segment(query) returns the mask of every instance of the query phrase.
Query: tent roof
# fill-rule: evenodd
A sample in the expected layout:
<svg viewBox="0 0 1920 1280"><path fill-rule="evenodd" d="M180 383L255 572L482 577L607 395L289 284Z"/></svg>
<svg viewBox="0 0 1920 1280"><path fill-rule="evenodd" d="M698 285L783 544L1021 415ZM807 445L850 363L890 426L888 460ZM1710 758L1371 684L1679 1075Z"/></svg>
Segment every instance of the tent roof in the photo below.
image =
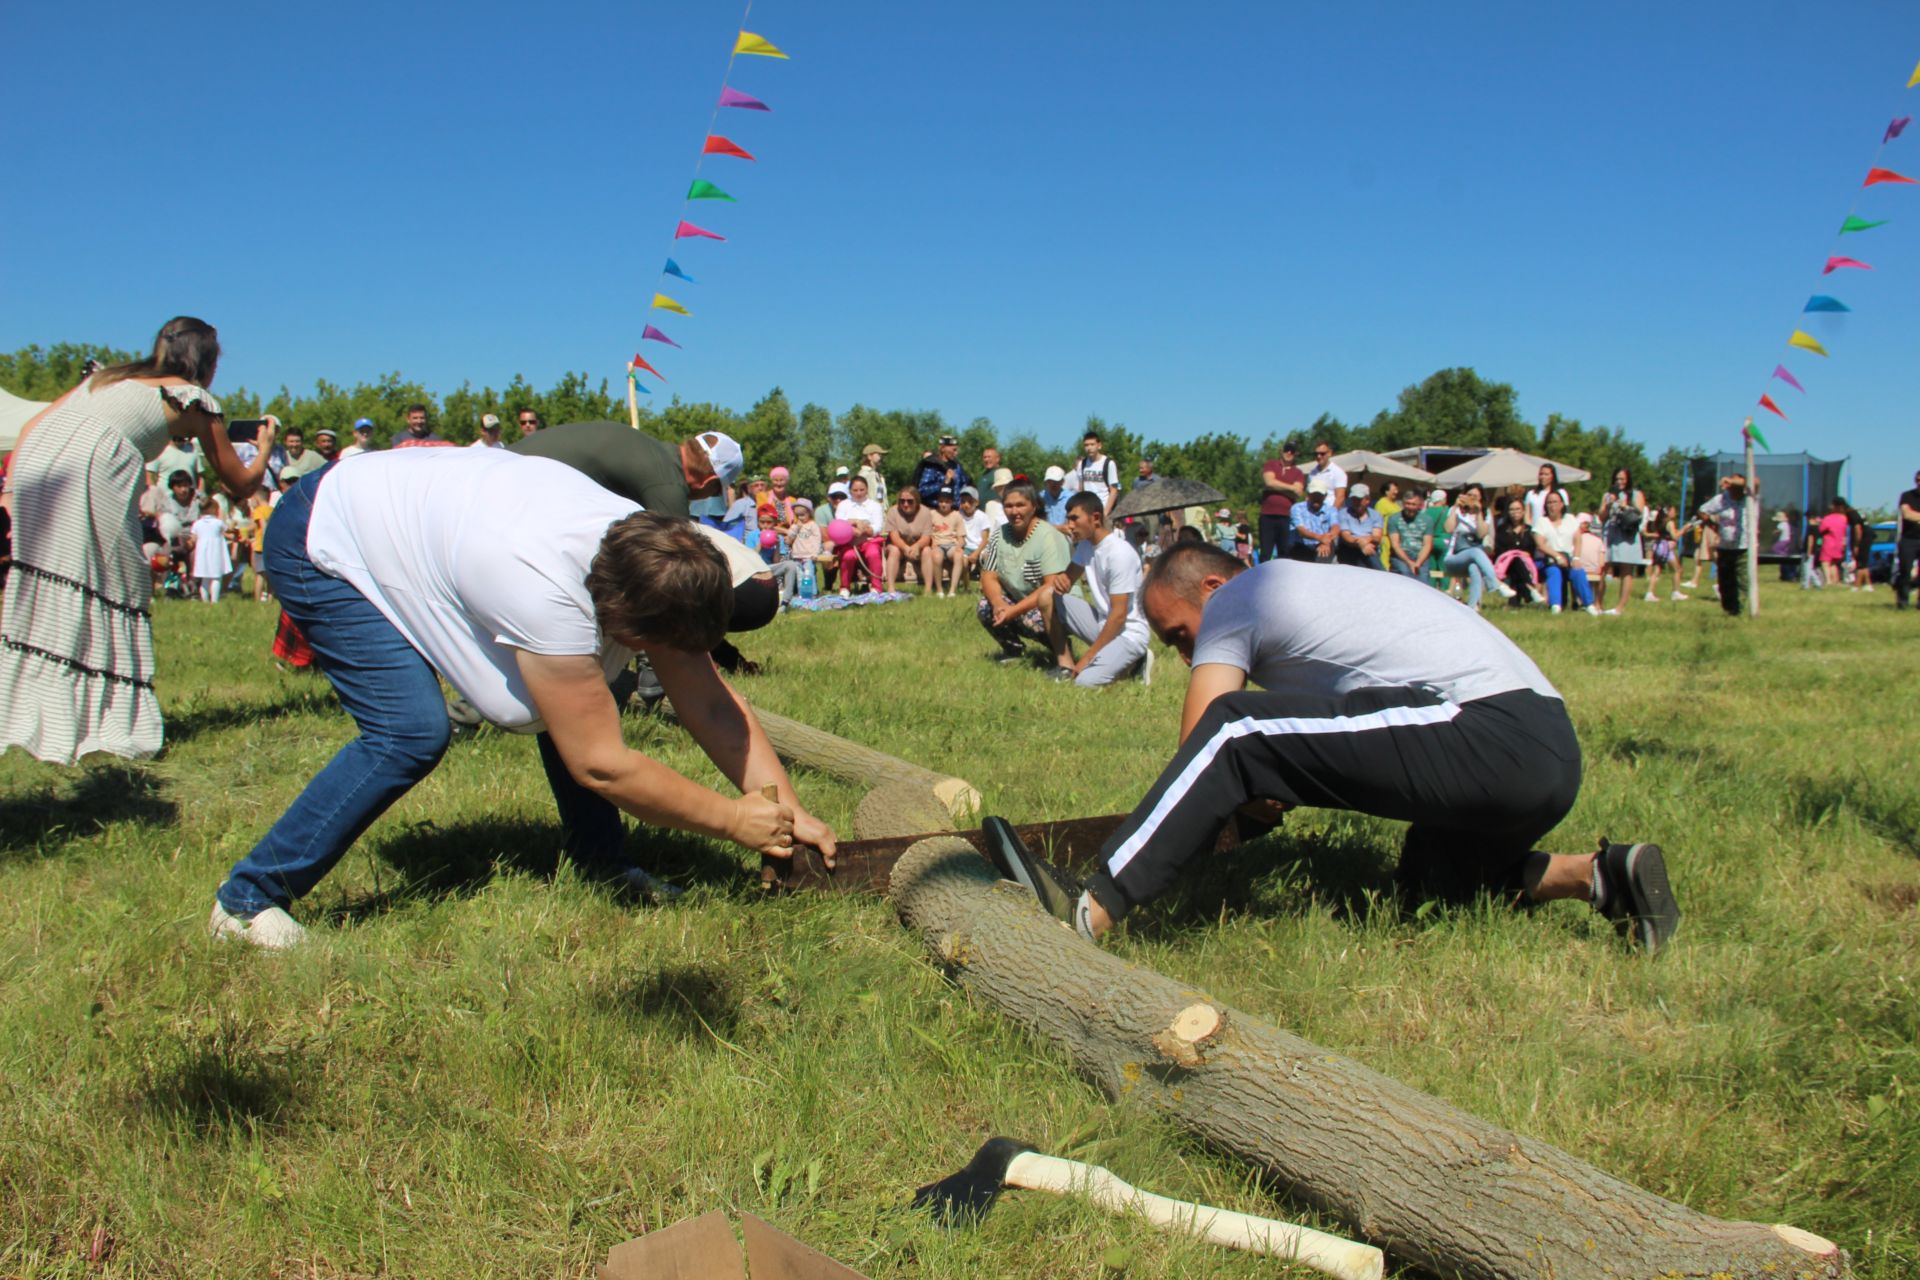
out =
<svg viewBox="0 0 1920 1280"><path fill-rule="evenodd" d="M29 420L47 407L47 403L23 399L0 388L0 452L12 451L21 428Z"/></svg>

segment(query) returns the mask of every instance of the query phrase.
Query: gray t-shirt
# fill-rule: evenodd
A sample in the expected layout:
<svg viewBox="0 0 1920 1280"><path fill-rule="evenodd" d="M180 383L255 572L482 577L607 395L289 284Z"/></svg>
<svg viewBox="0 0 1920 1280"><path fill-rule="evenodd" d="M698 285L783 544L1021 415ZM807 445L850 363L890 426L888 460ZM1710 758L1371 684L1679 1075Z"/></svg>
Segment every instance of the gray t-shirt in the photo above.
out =
<svg viewBox="0 0 1920 1280"><path fill-rule="evenodd" d="M1457 704L1523 688L1557 700L1560 695L1525 653L1475 611L1416 580L1353 566L1329 566L1274 559L1237 575L1209 598L1194 647L1193 666L1216 662L1246 671L1251 681L1269 690L1338 693L1369 687L1424 687ZM1341 575L1330 588L1328 574Z"/></svg>

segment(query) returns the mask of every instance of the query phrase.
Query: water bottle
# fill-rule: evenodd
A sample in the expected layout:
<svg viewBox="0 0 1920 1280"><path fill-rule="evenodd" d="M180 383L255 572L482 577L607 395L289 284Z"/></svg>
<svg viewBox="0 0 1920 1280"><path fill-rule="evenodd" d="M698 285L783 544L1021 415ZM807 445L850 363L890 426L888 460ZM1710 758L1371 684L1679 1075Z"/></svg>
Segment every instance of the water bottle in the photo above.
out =
<svg viewBox="0 0 1920 1280"><path fill-rule="evenodd" d="M814 599L817 594L816 572L815 563L811 556L801 560L800 569L799 593L802 599Z"/></svg>

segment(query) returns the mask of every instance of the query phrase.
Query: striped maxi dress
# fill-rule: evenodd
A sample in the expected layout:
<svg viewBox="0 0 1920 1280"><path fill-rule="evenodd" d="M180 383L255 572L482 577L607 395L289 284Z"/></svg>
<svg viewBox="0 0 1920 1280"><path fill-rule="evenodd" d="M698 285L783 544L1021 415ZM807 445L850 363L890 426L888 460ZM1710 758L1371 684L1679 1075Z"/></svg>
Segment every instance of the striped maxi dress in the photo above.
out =
<svg viewBox="0 0 1920 1280"><path fill-rule="evenodd" d="M160 387L125 379L102 386L87 382L37 424L14 455L7 483L13 495L15 565L0 610L0 750L19 746L43 761L68 764L93 751L140 759L156 754L163 744L163 724L154 690L150 568L142 549L137 503L146 463L165 447L170 432L166 407L199 404L217 415L220 407L203 389L191 386Z"/></svg>

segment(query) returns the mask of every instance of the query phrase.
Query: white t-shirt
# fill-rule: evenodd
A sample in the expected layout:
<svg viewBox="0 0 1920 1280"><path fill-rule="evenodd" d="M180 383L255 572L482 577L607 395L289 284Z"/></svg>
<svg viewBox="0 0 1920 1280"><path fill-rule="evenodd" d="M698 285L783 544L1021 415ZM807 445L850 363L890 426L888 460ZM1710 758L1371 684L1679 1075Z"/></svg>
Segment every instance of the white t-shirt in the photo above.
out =
<svg viewBox="0 0 1920 1280"><path fill-rule="evenodd" d="M595 655L610 679L632 658L631 652L601 637L584 579L609 525L641 509L560 462L495 450L411 449L365 455L354 468L329 472L315 498L307 542L308 556L321 571L348 582L374 605L455 689L490 722L515 731L536 732L543 728L518 668L515 650L545 655Z"/></svg>
<svg viewBox="0 0 1920 1280"><path fill-rule="evenodd" d="M1545 520L1544 505L1546 498L1555 492L1559 493L1565 505L1562 511L1571 512L1571 506L1567 491L1564 487L1556 490L1541 490L1536 488L1526 490L1524 497L1529 523L1535 525L1541 524Z"/></svg>
<svg viewBox="0 0 1920 1280"><path fill-rule="evenodd" d="M1208 599L1194 647L1193 666L1220 663L1246 672L1251 681L1269 690L1339 693L1370 687L1423 687L1458 704L1524 688L1558 700L1559 694L1524 651L1477 613L1417 580L1356 566L1329 566L1274 559L1235 576ZM1338 609L1324 606L1330 596L1339 602ZM1330 588L1328 575L1340 575Z"/></svg>
<svg viewBox="0 0 1920 1280"><path fill-rule="evenodd" d="M1329 506L1335 506L1342 490L1349 488L1349 479L1344 469L1330 461L1324 467L1316 466L1308 469L1305 473L1309 484L1315 479L1325 479L1329 487L1327 501Z"/></svg>
<svg viewBox="0 0 1920 1280"><path fill-rule="evenodd" d="M863 502L848 498L834 511L834 518L852 523L857 520L863 520L868 522L874 535L879 536L884 532L885 526L884 512L878 503L870 499Z"/></svg>
<svg viewBox="0 0 1920 1280"><path fill-rule="evenodd" d="M964 542L964 550L969 553L975 552L982 546L994 527L994 523L984 509L977 508L973 514L964 518L966 532Z"/></svg>
<svg viewBox="0 0 1920 1280"><path fill-rule="evenodd" d="M1105 504L1108 494L1119 491L1118 466L1111 457L1103 457L1097 460L1088 457L1083 454L1062 485L1064 493L1086 492L1098 495Z"/></svg>
<svg viewBox="0 0 1920 1280"><path fill-rule="evenodd" d="M1071 561L1086 570L1085 578L1095 613L1104 624L1110 614L1112 597L1116 595L1130 596L1129 612L1122 635L1145 642L1149 637L1149 630L1141 606L1144 567L1139 553L1119 531L1111 531L1096 545L1090 541L1076 541Z"/></svg>

